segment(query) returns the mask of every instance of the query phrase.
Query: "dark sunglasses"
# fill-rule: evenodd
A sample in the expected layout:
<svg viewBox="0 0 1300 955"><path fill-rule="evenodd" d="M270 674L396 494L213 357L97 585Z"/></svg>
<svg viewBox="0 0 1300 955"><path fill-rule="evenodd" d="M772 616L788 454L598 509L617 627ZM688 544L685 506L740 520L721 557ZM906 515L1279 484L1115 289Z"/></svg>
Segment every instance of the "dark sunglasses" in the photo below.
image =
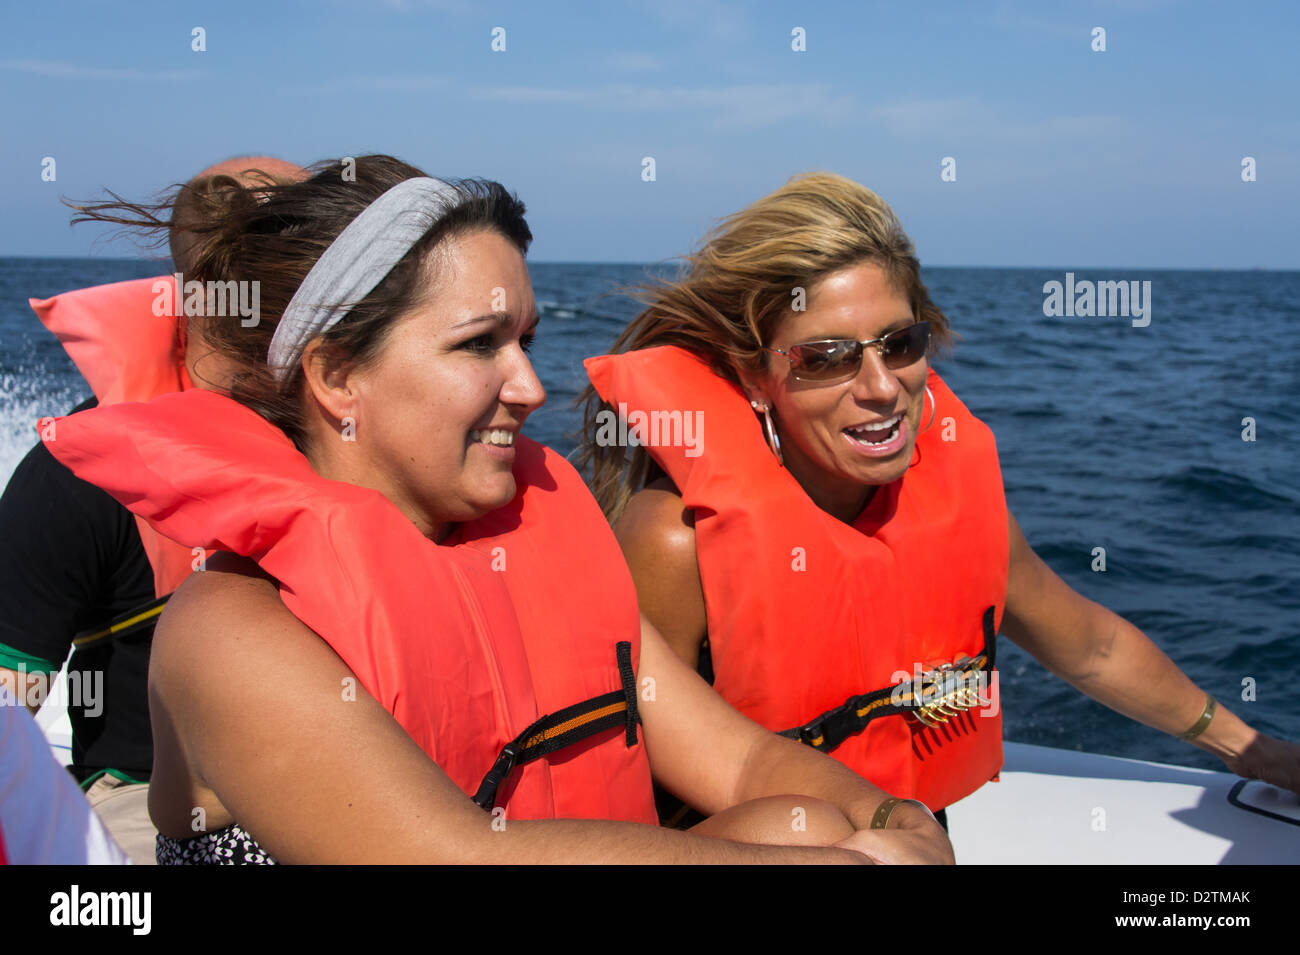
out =
<svg viewBox="0 0 1300 955"><path fill-rule="evenodd" d="M866 346L874 346L887 369L900 369L915 363L925 355L930 339L930 322L918 322L874 340L830 340L809 342L793 345L787 350L768 348L764 350L780 354L790 362L792 373L796 379L806 381L826 381L854 376L860 371Z"/></svg>

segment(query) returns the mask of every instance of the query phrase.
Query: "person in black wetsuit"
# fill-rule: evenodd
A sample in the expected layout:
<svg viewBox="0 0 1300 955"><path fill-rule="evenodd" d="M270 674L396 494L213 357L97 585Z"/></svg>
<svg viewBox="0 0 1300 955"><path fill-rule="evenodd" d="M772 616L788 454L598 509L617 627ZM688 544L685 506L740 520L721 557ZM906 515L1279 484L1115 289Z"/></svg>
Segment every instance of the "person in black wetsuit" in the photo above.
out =
<svg viewBox="0 0 1300 955"><path fill-rule="evenodd" d="M72 772L116 839L136 863L154 863L156 835L147 811L147 787L154 759L146 690L150 645L160 600L156 600L154 575L133 516L104 491L73 476L39 441L16 467L0 500L0 682L35 714L70 651L68 712L72 728ZM185 194L218 175L250 183L254 176L285 182L303 176L302 168L268 156L231 159L204 170L184 187L169 233L170 253L181 274L190 272L196 251L194 237L185 230ZM186 341L186 364L195 383L211 386L212 371L206 364L204 380L194 376L195 338ZM96 407L93 397L74 408L74 412Z"/></svg>

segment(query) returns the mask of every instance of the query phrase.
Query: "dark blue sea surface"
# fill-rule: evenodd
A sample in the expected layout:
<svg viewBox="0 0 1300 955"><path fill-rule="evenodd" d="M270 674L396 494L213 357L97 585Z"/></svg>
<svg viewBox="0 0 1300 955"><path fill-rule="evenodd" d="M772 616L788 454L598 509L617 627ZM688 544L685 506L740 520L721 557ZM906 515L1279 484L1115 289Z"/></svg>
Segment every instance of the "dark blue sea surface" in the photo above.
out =
<svg viewBox="0 0 1300 955"><path fill-rule="evenodd" d="M1043 283L1065 280L1065 270L926 269L925 281L962 339L938 370L972 411L992 427L997 437L1009 505L1037 553L1074 588L1139 625L1192 679L1262 732L1300 740L1300 301L1300 272L1075 271L1075 279L1151 281L1150 325L1136 328L1127 317L1045 317ZM25 301L92 284L165 273L167 265L140 261L0 259L0 482L35 439L34 422L40 415L64 413L89 392L56 342L36 321ZM533 355L550 400L527 425L530 435L569 454L581 422L573 401L586 382L580 359L604 352L637 309L616 288L645 278L647 268L626 265L532 264L531 273L543 322ZM1006 639L998 647L1008 740L1218 769L1217 759L1097 705L1054 676ZM1105 547L1106 571L1091 570L1096 547ZM1244 418L1254 419L1255 441L1243 441Z"/></svg>

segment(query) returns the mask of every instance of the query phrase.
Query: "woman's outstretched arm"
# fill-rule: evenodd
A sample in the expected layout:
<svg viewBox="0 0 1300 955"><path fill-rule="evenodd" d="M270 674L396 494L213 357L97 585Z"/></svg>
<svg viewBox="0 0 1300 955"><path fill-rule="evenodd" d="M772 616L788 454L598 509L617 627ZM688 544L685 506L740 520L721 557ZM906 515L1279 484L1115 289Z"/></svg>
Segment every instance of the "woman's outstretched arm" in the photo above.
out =
<svg viewBox="0 0 1300 955"><path fill-rule="evenodd" d="M1110 610L1078 594L1043 562L1030 546L1009 510L1010 564L1002 632L1041 662L1045 667L1097 701L1141 723L1176 736L1195 726L1205 710L1206 696L1142 631ZM1192 744L1221 757L1231 771L1300 793L1300 746L1260 734L1220 704L1210 722Z"/></svg>

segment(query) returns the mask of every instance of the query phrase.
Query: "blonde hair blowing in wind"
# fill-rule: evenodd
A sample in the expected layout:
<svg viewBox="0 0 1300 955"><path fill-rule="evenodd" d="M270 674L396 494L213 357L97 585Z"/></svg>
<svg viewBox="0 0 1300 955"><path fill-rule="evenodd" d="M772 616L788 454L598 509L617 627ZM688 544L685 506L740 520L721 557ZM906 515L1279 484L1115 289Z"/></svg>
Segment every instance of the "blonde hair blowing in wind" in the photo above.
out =
<svg viewBox="0 0 1300 955"><path fill-rule="evenodd" d="M840 175L820 171L794 177L781 188L724 219L705 236L698 250L686 257L677 276L624 290L645 307L616 340L612 353L675 344L707 360L717 373L739 384L739 369L761 372L767 359L762 349L780 320L790 314L801 288L805 296L827 274L864 262L876 263L910 304L916 320L931 322L931 350L949 347L953 338L947 320L923 284L914 247L891 208L872 191ZM609 520L616 520L633 494L662 474L643 447L602 446L595 443L597 414L609 408L589 385L577 399L585 405L580 463L591 477L592 489Z"/></svg>

